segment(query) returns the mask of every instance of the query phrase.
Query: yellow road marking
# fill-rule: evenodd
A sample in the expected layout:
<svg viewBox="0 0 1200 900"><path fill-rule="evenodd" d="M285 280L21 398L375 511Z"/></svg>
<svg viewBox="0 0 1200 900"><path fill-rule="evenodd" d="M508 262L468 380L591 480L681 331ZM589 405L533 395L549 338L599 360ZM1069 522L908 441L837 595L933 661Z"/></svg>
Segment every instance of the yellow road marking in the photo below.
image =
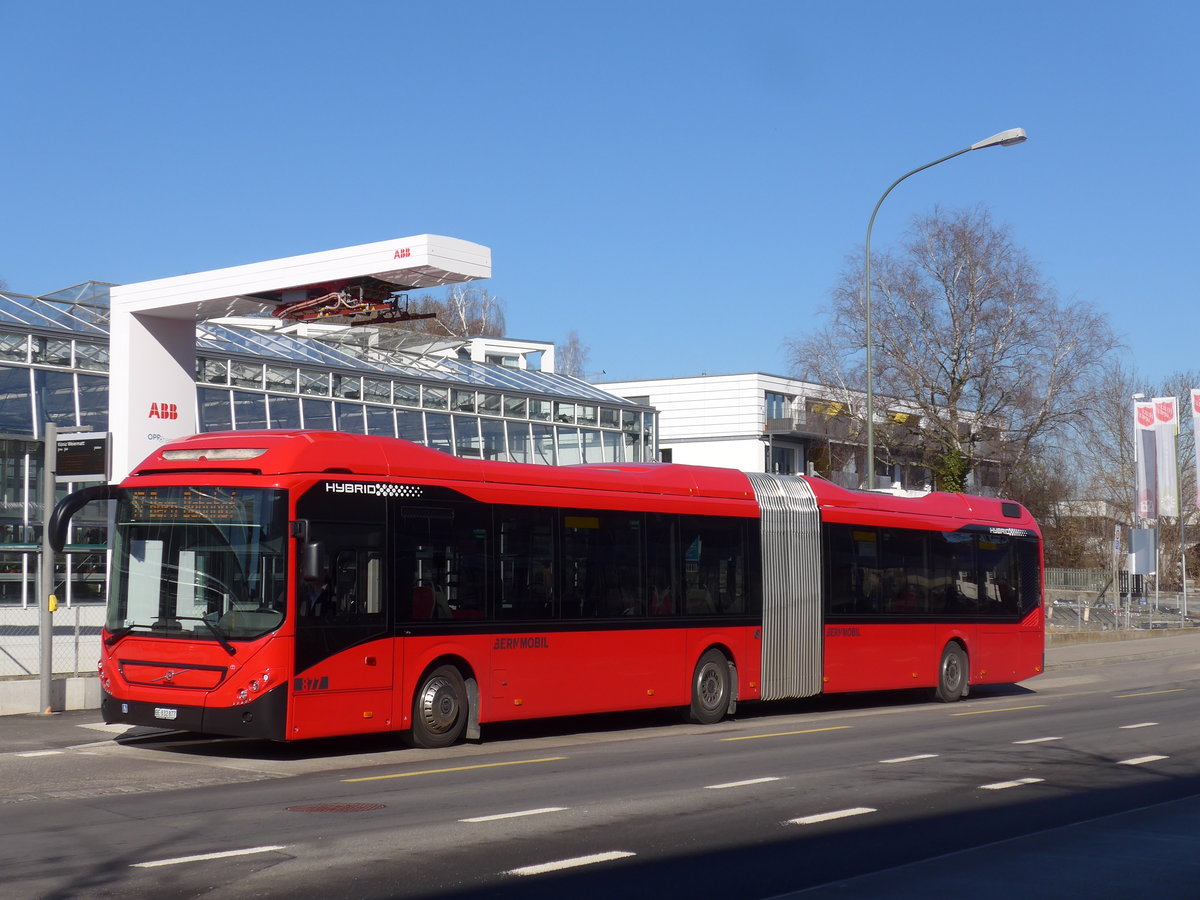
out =
<svg viewBox="0 0 1200 900"><path fill-rule="evenodd" d="M347 779L343 779L343 783L353 783L448 773L507 766L511 766L564 760L568 757L559 756L537 759L510 761L452 767L376 776L371 776Z"/></svg>
<svg viewBox="0 0 1200 900"><path fill-rule="evenodd" d="M1115 699L1120 699L1170 693L1181 692L1187 689L1163 689L1165 690L1152 691L1119 695L1115 695Z"/></svg>
<svg viewBox="0 0 1200 900"><path fill-rule="evenodd" d="M1032 705L972 711L951 714L955 717L966 716L979 715L1010 711L1015 711L1032 709L1045 707L1047 704L1036 704Z"/></svg>
<svg viewBox="0 0 1200 900"><path fill-rule="evenodd" d="M829 727L774 733L732 737L721 739L722 742L739 741L805 734L824 732L847 729L853 726L835 726Z"/></svg>

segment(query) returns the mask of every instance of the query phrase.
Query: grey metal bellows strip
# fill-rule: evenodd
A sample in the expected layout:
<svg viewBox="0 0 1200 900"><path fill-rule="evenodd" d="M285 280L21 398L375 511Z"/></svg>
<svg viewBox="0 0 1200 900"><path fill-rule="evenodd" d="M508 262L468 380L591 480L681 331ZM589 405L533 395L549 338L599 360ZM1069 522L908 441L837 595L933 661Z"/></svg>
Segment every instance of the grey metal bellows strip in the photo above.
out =
<svg viewBox="0 0 1200 900"><path fill-rule="evenodd" d="M806 481L798 477L748 472L760 507L763 573L762 700L805 697L820 693L822 686L823 643L822 636L820 517L815 495Z"/></svg>

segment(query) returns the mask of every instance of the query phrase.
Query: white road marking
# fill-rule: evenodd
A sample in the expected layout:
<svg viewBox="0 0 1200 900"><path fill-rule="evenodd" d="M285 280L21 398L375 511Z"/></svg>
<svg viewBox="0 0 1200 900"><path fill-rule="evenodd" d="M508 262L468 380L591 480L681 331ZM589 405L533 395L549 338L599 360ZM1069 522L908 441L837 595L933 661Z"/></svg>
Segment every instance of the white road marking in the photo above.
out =
<svg viewBox="0 0 1200 900"><path fill-rule="evenodd" d="M39 751L24 752L16 754L18 757L25 758L43 757L46 756L59 755L64 751L58 750L43 750Z"/></svg>
<svg viewBox="0 0 1200 900"><path fill-rule="evenodd" d="M505 874L524 876L543 874L556 871L635 856L635 853L627 851L610 851L600 853L529 866L508 870Z"/></svg>
<svg viewBox="0 0 1200 900"><path fill-rule="evenodd" d="M1170 758L1164 755L1148 755L1148 756L1133 758L1120 761L1116 764L1123 765L1138 765Z"/></svg>
<svg viewBox="0 0 1200 900"><path fill-rule="evenodd" d="M189 856L132 864L131 867L142 868L149 868L242 856L271 852L285 849L285 845L269 845L257 847Z"/></svg>
<svg viewBox="0 0 1200 900"><path fill-rule="evenodd" d="M1004 782L981 785L979 789L995 790L999 790L1016 787L1043 782L1045 779L1030 777Z"/></svg>
<svg viewBox="0 0 1200 900"><path fill-rule="evenodd" d="M887 764L892 764L916 761L927 759L937 758L938 754L919 754L911 756L881 760L880 763Z"/></svg>
<svg viewBox="0 0 1200 900"><path fill-rule="evenodd" d="M1058 741L1062 740L1062 737L1054 736L1048 736L1037 738L1021 740L1012 742L1013 744L1020 745L1036 744L1038 743Z"/></svg>
<svg viewBox="0 0 1200 900"><path fill-rule="evenodd" d="M1145 723L1129 724L1131 725L1120 726L1121 729L1134 729L1157 726L1160 723L1152 722L1143 722Z"/></svg>
<svg viewBox="0 0 1200 900"><path fill-rule="evenodd" d="M752 779L728 783L718 784L705 786L705 789L715 790L742 787L765 783L775 782L781 779L777 777L761 777L763 778Z"/></svg>
<svg viewBox="0 0 1200 900"><path fill-rule="evenodd" d="M562 811L568 809L561 807L548 807L528 810L459 819L459 821L465 823L482 823Z"/></svg>
<svg viewBox="0 0 1200 900"><path fill-rule="evenodd" d="M788 820L787 824L805 825L816 824L833 820L876 812L875 808L858 807L835 811Z"/></svg>

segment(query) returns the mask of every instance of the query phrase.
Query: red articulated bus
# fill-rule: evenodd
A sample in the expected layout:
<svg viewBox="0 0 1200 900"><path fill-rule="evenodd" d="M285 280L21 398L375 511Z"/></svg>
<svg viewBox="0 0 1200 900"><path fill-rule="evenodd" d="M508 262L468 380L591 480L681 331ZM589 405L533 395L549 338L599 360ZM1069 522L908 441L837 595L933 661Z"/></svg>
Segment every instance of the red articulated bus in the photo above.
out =
<svg viewBox="0 0 1200 900"><path fill-rule="evenodd" d="M61 501L49 526L60 549L72 514L91 499L116 500L111 579L99 670L104 721L282 740L405 730L418 747L448 746L488 722L657 707L687 707L694 722L719 722L741 701L807 697L820 693L927 687L940 701L958 700L972 684L1016 682L1041 672L1043 660L1042 553L1038 526L1021 505L990 498L934 493L913 497L845 490L818 479L664 464L601 464L555 467L461 459L397 439L326 432L245 431L206 434L164 445L120 484L88 488Z"/></svg>

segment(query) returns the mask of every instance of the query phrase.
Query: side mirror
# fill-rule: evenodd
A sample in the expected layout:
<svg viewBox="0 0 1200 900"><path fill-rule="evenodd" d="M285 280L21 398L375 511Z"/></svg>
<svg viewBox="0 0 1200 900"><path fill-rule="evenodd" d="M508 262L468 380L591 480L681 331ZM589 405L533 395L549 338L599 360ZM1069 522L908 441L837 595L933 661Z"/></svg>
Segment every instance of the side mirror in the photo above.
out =
<svg viewBox="0 0 1200 900"><path fill-rule="evenodd" d="M324 543L320 541L305 543L302 552L302 577L316 579L320 578L324 571L328 568L326 550Z"/></svg>
<svg viewBox="0 0 1200 900"><path fill-rule="evenodd" d="M120 490L118 485L105 484L85 488L68 495L55 506L47 524L51 547L56 552L62 552L67 540L69 527L72 516L88 503L99 500L115 500L119 498Z"/></svg>

